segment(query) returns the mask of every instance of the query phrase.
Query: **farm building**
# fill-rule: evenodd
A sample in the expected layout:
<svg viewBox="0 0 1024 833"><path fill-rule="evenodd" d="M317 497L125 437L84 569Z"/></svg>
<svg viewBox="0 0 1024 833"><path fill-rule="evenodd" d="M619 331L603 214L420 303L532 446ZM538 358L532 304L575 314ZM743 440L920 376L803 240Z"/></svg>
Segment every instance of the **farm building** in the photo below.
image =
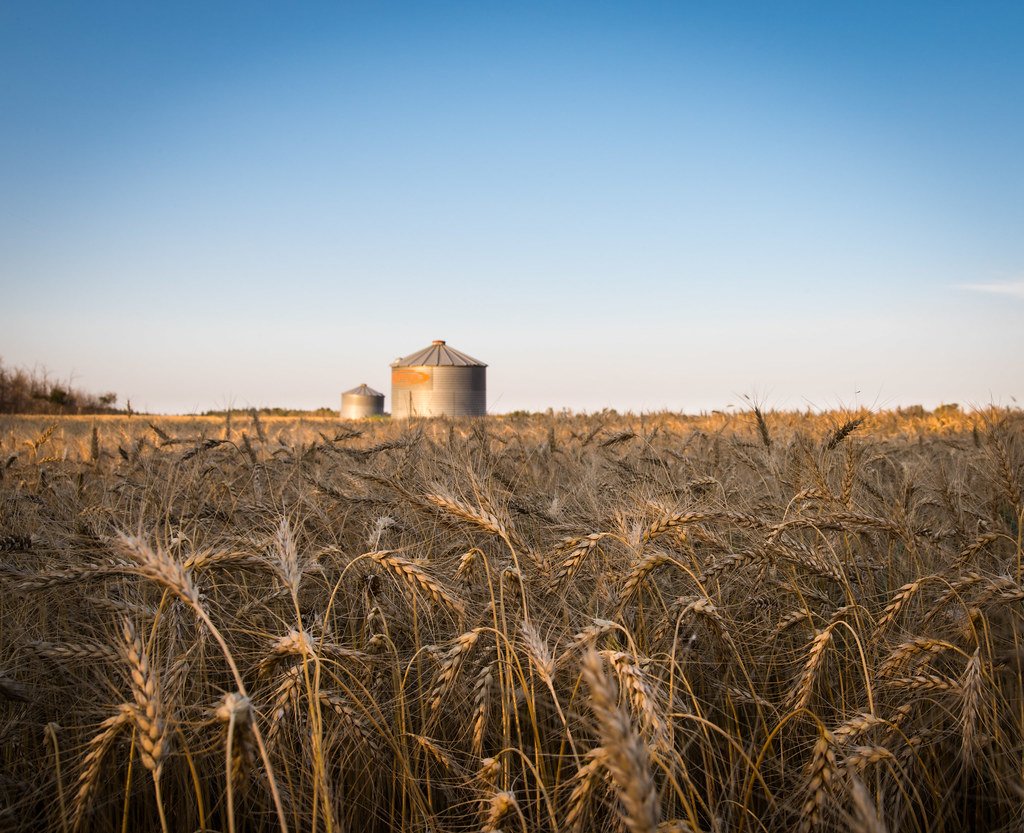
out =
<svg viewBox="0 0 1024 833"><path fill-rule="evenodd" d="M447 345L444 340L435 340L428 347L392 362L392 416L396 418L443 416L483 416L486 412L486 364Z"/></svg>
<svg viewBox="0 0 1024 833"><path fill-rule="evenodd" d="M342 394L341 401L341 419L358 419L366 417L383 415L384 411L384 394L369 387L365 383Z"/></svg>

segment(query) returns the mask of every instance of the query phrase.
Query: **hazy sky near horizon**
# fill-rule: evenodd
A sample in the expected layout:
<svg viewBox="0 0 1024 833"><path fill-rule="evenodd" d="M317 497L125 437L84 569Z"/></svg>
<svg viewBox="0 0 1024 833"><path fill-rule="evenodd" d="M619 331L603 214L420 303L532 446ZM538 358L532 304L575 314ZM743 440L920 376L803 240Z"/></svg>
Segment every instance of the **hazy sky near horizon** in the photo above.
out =
<svg viewBox="0 0 1024 833"><path fill-rule="evenodd" d="M712 409L755 396L770 408L1011 403L1024 394L1024 7L1020 2L708 3L110 3L0 2L0 357L8 366L40 366L86 390L115 392L141 410L185 412L230 406L336 407L339 393L364 381L389 394L389 362L440 338L488 363L489 409Z"/></svg>

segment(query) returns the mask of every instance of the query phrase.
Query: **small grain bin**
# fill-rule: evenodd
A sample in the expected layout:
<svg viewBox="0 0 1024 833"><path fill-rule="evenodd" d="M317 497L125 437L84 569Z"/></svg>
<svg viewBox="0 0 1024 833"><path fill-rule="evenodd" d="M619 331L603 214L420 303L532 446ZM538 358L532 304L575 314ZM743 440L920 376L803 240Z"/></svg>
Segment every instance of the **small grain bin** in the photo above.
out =
<svg viewBox="0 0 1024 833"><path fill-rule="evenodd" d="M394 418L445 416L483 416L486 412L486 364L447 345L444 340L437 340L427 347L392 363L392 414Z"/></svg>
<svg viewBox="0 0 1024 833"><path fill-rule="evenodd" d="M376 391L369 387L365 383L342 394L341 401L341 419L358 419L366 417L383 415L384 411L384 394Z"/></svg>

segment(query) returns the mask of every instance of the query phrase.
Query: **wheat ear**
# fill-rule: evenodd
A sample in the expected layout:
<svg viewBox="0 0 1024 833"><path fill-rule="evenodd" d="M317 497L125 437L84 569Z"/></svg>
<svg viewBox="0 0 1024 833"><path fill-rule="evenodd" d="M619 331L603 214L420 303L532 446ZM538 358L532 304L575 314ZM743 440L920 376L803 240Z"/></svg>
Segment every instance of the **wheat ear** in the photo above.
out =
<svg viewBox="0 0 1024 833"><path fill-rule="evenodd" d="M632 657L624 652L610 651L602 651L601 654L607 661L619 686L624 689L634 711L657 744L663 744L667 738L665 721L659 713L649 684Z"/></svg>
<svg viewBox="0 0 1024 833"><path fill-rule="evenodd" d="M967 664L961 680L961 694L962 702L961 717L962 739L961 754L965 767L973 769L976 765L976 756L980 746L978 728L980 713L981 691L983 684L980 648L975 650Z"/></svg>
<svg viewBox="0 0 1024 833"><path fill-rule="evenodd" d="M443 700L451 690L455 683L460 671L468 656L479 639L482 628L476 628L460 635L454 641L454 645L442 656L436 681L428 699L429 708L431 713L436 712Z"/></svg>
<svg viewBox="0 0 1024 833"><path fill-rule="evenodd" d="M518 809L518 804L513 793L509 791L500 791L493 794L489 800L487 808L487 813L480 833L502 833L499 826L504 818L508 813Z"/></svg>
<svg viewBox="0 0 1024 833"><path fill-rule="evenodd" d="M574 777L575 785L570 794L568 802L568 808L565 818L565 827L574 833L578 833L582 826L589 798L599 780L599 776L606 765L607 753L603 747L598 747L587 753L585 765L581 766Z"/></svg>
<svg viewBox="0 0 1024 833"><path fill-rule="evenodd" d="M168 748L168 739L167 723L164 718L158 682L150 666L144 646L132 623L126 619L123 624L124 655L129 667L133 695L136 706L134 714L138 730L138 740L141 758L144 765L152 774L155 781L159 780Z"/></svg>
<svg viewBox="0 0 1024 833"><path fill-rule="evenodd" d="M659 815L658 799L651 771L647 748L635 730L626 712L618 705L615 682L604 671L600 654L590 650L582 659L582 672L590 693L590 704L597 720L599 736L607 755L607 768L611 775L624 811L624 824L631 833L656 833Z"/></svg>
<svg viewBox="0 0 1024 833"><path fill-rule="evenodd" d="M666 553L653 553L638 560L631 569L624 580L618 595L616 610L621 612L637 590L640 585L649 574L659 567L673 562L673 558Z"/></svg>
<svg viewBox="0 0 1024 833"><path fill-rule="evenodd" d="M901 611L919 591L928 577L909 582L900 587L884 610L877 626L880 632L893 623Z"/></svg>
<svg viewBox="0 0 1024 833"><path fill-rule="evenodd" d="M593 551L603 538L608 537L609 533L593 533L583 537L566 539L559 545L558 549L563 552L567 552L555 573L554 578L555 585L560 587L564 586L580 568L583 562Z"/></svg>
<svg viewBox="0 0 1024 833"><path fill-rule="evenodd" d="M830 624L815 636L811 643L803 671L793 693L792 700L792 709L797 710L805 707L811 698L817 673L822 663L834 629L837 624Z"/></svg>
<svg viewBox="0 0 1024 833"><path fill-rule="evenodd" d="M447 607L461 615L465 615L465 607L462 601L455 597L436 580L430 576L418 565L390 551L377 551L369 554L374 561L389 570L400 579L406 587L414 593L423 592L436 603Z"/></svg>
<svg viewBox="0 0 1024 833"><path fill-rule="evenodd" d="M134 710L129 704L122 704L118 712L100 723L100 731L90 740L88 751L83 759L79 776L72 823L72 830L77 831L80 827L98 782L104 757L121 729L134 719Z"/></svg>
<svg viewBox="0 0 1024 833"><path fill-rule="evenodd" d="M951 650L956 650L955 645L943 640L924 637L916 637L895 647L878 668L878 676L885 676L890 675L907 663L923 655L932 656Z"/></svg>
<svg viewBox="0 0 1024 833"><path fill-rule="evenodd" d="M832 746L832 738L827 731L822 730L815 744L809 764L806 787L806 798L802 808L799 828L802 833L807 833L820 823L831 782L836 769L836 761Z"/></svg>
<svg viewBox="0 0 1024 833"><path fill-rule="evenodd" d="M497 660L493 660L483 666L478 674L474 684L472 729L471 748L475 756L482 756L483 747L490 707L490 699L496 679Z"/></svg>

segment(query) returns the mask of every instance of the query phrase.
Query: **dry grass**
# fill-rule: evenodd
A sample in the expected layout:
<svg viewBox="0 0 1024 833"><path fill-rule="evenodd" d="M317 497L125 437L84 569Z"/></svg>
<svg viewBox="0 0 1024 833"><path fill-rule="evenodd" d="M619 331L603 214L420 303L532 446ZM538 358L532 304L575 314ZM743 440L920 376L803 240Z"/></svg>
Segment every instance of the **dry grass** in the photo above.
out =
<svg viewBox="0 0 1024 833"><path fill-rule="evenodd" d="M287 419L0 418L0 829L104 831L563 831L1011 830L1020 827L1024 738L1023 418L1019 411L800 415L756 410L742 415L622 417L612 414L401 423Z"/></svg>

